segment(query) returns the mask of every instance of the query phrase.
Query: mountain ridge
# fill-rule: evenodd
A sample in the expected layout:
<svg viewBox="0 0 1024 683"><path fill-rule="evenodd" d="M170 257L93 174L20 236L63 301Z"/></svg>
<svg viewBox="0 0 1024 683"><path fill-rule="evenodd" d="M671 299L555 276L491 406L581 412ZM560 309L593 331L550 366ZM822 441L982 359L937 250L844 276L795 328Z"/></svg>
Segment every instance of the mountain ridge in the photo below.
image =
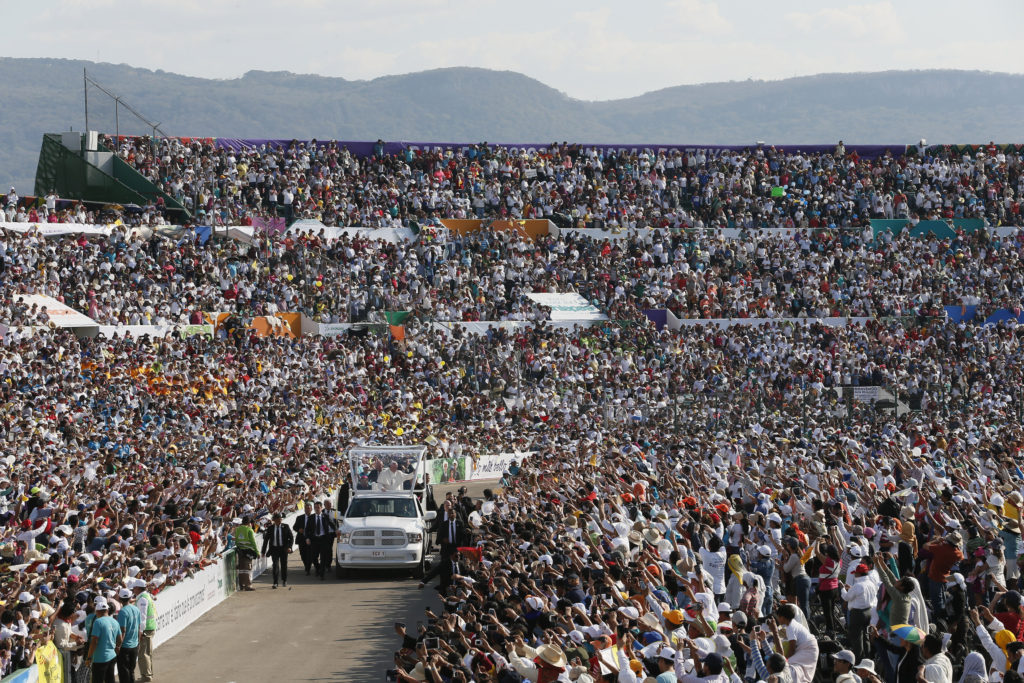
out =
<svg viewBox="0 0 1024 683"><path fill-rule="evenodd" d="M751 80L671 86L620 100L580 101L525 74L472 67L451 67L361 80L277 71L251 70L234 79L209 79L131 66L82 60L0 58L0 82L7 94L0 126L0 181L15 185L20 193L31 193L41 134L84 127L82 70L154 121L168 134L179 136L306 139L534 142L552 140L596 143L743 144L761 140L774 144L847 143L904 144L926 138L931 142L1023 142L1018 122L1024 118L1024 75L982 71L930 70L817 74L777 80ZM113 101L90 88L90 128L115 133ZM150 131L122 109L118 125L121 134L146 134Z"/></svg>

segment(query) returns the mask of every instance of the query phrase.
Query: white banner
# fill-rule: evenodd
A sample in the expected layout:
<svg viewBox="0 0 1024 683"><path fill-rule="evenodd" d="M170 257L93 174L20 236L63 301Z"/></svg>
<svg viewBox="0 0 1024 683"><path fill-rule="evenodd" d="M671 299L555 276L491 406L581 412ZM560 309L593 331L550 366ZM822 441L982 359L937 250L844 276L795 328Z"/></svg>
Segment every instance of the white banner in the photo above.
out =
<svg viewBox="0 0 1024 683"><path fill-rule="evenodd" d="M297 220L287 230L287 234L309 234L318 235L322 234L325 239L337 239L343 236L348 236L349 238L360 237L368 239L381 240L391 243L406 242L413 241L417 235L409 228L374 228L326 226L315 220Z"/></svg>
<svg viewBox="0 0 1024 683"><path fill-rule="evenodd" d="M524 459L533 453L530 452L513 452L494 455L487 455L481 456L474 462L471 458L467 458L466 472L467 480L474 481L480 480L499 479L510 466L520 463Z"/></svg>
<svg viewBox="0 0 1024 683"><path fill-rule="evenodd" d="M461 328L464 332L477 335L482 335L487 333L488 328L501 329L512 331L520 329L531 329L540 323L525 321L502 321L470 322L452 321L450 322L438 322L430 323L432 328L449 336L455 327ZM547 329L565 329L570 330L577 326L583 328L600 324L601 320L572 320L570 321L542 321Z"/></svg>
<svg viewBox="0 0 1024 683"><path fill-rule="evenodd" d="M318 333L321 336L338 336L346 333L356 324L350 323L344 323L328 324L322 323L319 324Z"/></svg>
<svg viewBox="0 0 1024 683"><path fill-rule="evenodd" d="M864 402L873 402L879 399L879 386L857 386L852 388L854 400Z"/></svg>
<svg viewBox="0 0 1024 683"><path fill-rule="evenodd" d="M22 302L30 307L34 305L46 312L53 324L62 328L98 328L98 323L92 319L51 297L40 295L17 295L16 300Z"/></svg>
<svg viewBox="0 0 1024 683"><path fill-rule="evenodd" d="M187 579L162 591L156 596L157 618L157 628L152 646L157 647L181 631L219 603L225 600L234 577L227 577L227 561L220 557L215 564L211 565Z"/></svg>
<svg viewBox="0 0 1024 683"><path fill-rule="evenodd" d="M527 293L528 298L539 304L551 308L551 321L608 320L607 316L580 295L576 293Z"/></svg>
<svg viewBox="0 0 1024 683"><path fill-rule="evenodd" d="M137 338L146 335L152 338L161 338L173 331L174 326L168 325L101 325L99 328L99 335L110 338L112 336Z"/></svg>
<svg viewBox="0 0 1024 683"><path fill-rule="evenodd" d="M152 338L161 338L176 331L182 336L203 335L214 336L214 326L209 324L197 325L99 325L99 335L106 337L116 336L137 338L146 335Z"/></svg>
<svg viewBox="0 0 1024 683"><path fill-rule="evenodd" d="M36 223L0 222L0 228L8 231L20 233L34 232L39 235L46 237L76 234L99 235L110 235L114 226L110 225L81 224L69 223Z"/></svg>

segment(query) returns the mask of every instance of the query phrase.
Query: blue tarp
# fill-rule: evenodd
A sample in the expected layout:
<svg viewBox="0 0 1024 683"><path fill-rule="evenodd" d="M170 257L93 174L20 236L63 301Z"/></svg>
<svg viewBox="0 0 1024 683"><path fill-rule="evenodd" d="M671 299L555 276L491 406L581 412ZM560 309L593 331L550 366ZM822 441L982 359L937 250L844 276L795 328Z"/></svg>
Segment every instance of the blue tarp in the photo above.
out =
<svg viewBox="0 0 1024 683"><path fill-rule="evenodd" d="M968 306L948 306L944 307L946 314L953 323L968 322L975 319L977 312L977 306L972 305ZM1007 321L1014 320L1020 323L1024 324L1024 310L1018 313L1008 309L998 309L985 318L982 325L992 325Z"/></svg>
<svg viewBox="0 0 1024 683"><path fill-rule="evenodd" d="M201 245L205 245L212 235L212 226L196 226L194 229L198 243Z"/></svg>
<svg viewBox="0 0 1024 683"><path fill-rule="evenodd" d="M963 307L959 306L948 306L944 307L948 317L952 322L957 323L973 320L976 313L977 306L973 305Z"/></svg>
<svg viewBox="0 0 1024 683"><path fill-rule="evenodd" d="M1011 320L1014 320L1019 323L1024 323L1024 312L1019 313L1015 313L1011 310L1007 309L999 309L986 318L984 322L985 325L992 325Z"/></svg>

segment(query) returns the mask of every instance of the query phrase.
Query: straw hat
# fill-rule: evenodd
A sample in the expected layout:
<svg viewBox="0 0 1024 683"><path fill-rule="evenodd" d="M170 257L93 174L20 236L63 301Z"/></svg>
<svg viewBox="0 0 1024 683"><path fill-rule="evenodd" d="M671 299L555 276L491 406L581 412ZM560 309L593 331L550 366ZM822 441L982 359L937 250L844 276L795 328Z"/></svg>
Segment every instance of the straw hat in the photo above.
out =
<svg viewBox="0 0 1024 683"><path fill-rule="evenodd" d="M537 654L540 659L552 666L564 668L567 664L567 660L565 654L559 646L551 644L546 644L537 649Z"/></svg>

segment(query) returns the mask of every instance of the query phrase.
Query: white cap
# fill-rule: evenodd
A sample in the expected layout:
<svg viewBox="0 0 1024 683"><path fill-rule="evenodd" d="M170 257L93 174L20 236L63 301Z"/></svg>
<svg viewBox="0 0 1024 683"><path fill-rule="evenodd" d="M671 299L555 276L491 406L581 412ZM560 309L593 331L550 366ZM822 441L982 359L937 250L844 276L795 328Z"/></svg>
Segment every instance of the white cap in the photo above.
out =
<svg viewBox="0 0 1024 683"><path fill-rule="evenodd" d="M853 668L858 669L856 670L862 669L870 671L873 673L875 672L874 661L866 658L861 660L862 661Z"/></svg>
<svg viewBox="0 0 1024 683"><path fill-rule="evenodd" d="M637 608L633 606L625 606L618 608L618 612L622 614L627 618L631 620L637 620L640 616Z"/></svg>
<svg viewBox="0 0 1024 683"><path fill-rule="evenodd" d="M663 647L658 654L659 658L664 659L671 661L674 661L676 656L676 651L670 647Z"/></svg>
<svg viewBox="0 0 1024 683"><path fill-rule="evenodd" d="M118 592L119 598L124 599L129 599L134 595L131 589L126 587L122 587Z"/></svg>
<svg viewBox="0 0 1024 683"><path fill-rule="evenodd" d="M102 596L98 596L94 602L94 606L97 611L106 610L108 609L108 604L106 598Z"/></svg>

